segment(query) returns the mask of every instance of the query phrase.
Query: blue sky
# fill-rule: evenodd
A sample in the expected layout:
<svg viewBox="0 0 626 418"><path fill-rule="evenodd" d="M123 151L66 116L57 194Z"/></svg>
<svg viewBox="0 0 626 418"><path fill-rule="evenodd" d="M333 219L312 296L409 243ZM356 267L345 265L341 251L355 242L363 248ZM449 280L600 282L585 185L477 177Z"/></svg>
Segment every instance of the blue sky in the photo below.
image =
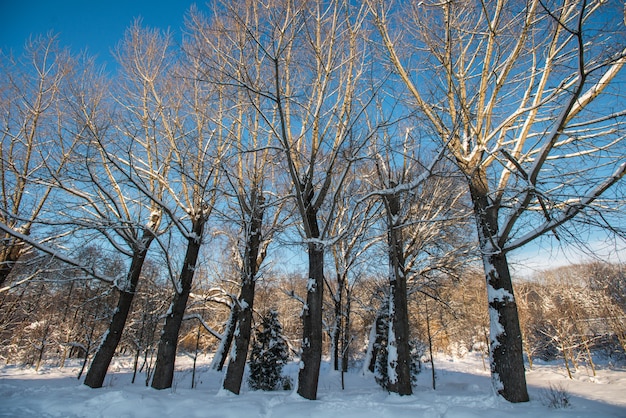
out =
<svg viewBox="0 0 626 418"><path fill-rule="evenodd" d="M110 52L122 38L125 30L136 18L141 17L144 25L165 29L169 28L176 34L180 34L186 12L193 3L204 9L205 1L179 0L162 1L136 0L80 1L76 0L0 0L0 48L4 52L12 50L14 54L19 55L27 39L32 35L38 35L53 31L59 34L61 45L70 47L74 53L87 49L90 54L98 56L101 63L112 63Z"/></svg>
<svg viewBox="0 0 626 418"><path fill-rule="evenodd" d="M144 25L164 29L170 28L176 38L181 32L186 12L193 3L197 4L201 10L206 8L206 0L173 0L167 1L151 0L99 0L89 1L67 0L0 0L0 48L5 54L11 49L15 55L21 54L23 46L30 36L42 35L52 31L59 35L61 46L70 47L75 54L85 49L92 55L98 55L100 63L105 64L109 70L116 66L110 52L122 38L125 30L137 18L141 18ZM549 238L545 238L542 243L534 243L511 254L514 269L523 274L531 274L534 268L543 268L547 265L562 264L556 260L564 262L582 261L580 253L560 250L558 244ZM617 250L600 239L593 246L598 248L598 252L608 260L619 261L626 259L626 249L621 248ZM525 266L515 266L516 262L521 263Z"/></svg>

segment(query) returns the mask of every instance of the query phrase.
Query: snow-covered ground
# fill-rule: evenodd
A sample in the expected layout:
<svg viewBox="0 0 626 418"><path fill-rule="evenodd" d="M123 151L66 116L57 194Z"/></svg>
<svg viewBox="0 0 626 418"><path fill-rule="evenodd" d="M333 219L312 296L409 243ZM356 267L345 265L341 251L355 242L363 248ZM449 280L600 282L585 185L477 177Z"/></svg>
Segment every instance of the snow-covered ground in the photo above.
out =
<svg viewBox="0 0 626 418"><path fill-rule="evenodd" d="M484 369L482 359L477 355L469 355L462 358L439 357L435 362L437 373L437 390L431 388L431 371L428 367L421 373L413 395L404 397L388 394L379 388L371 375L363 376L357 369L345 374L345 390L341 389L341 374L329 370L326 362L321 374L317 401L308 401L291 392L256 392L245 389L238 396L219 390L222 374L209 370L210 358L202 358L196 373L197 388L191 390L191 361L188 357L179 356L174 387L168 390L158 391L144 386L144 374L138 375L137 383L131 385L130 359L118 359L107 377L104 388L92 390L76 379L78 368L76 364L62 369L50 366L42 367L39 372L14 366L0 366L0 417L172 417L218 417L222 418L287 417L361 418L410 417L446 418L559 417L626 417L626 369L601 367L596 377L591 377L591 372L580 368L570 381L562 363L535 364L534 370L527 373L531 402L522 404L510 404L492 394L488 372ZM546 406L545 390L551 386L559 386L571 395L569 408L557 409ZM284 370L296 381L297 369L294 363Z"/></svg>

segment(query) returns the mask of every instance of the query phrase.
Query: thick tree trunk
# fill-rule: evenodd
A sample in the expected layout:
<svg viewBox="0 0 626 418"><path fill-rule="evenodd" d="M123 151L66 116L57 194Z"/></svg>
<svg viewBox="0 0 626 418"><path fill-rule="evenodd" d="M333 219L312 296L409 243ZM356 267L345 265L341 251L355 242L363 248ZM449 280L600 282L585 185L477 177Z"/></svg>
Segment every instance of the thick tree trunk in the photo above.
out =
<svg viewBox="0 0 626 418"><path fill-rule="evenodd" d="M390 318L388 344L389 355L388 360L389 391L404 395L411 395L412 391L410 371L410 355L406 276L401 225L396 225L396 220L400 212L400 204L398 195L386 196L387 209L389 213L388 220L388 236L390 272L390 301L389 312ZM398 354L394 357L390 354L394 351Z"/></svg>
<svg viewBox="0 0 626 418"><path fill-rule="evenodd" d="M251 334L252 324L253 307L255 292L256 277L261 260L259 260L259 252L262 238L261 233L263 214L263 200L260 195L254 202L255 204L251 214L249 228L247 232L245 252L243 257L242 286L239 299L240 311L238 315L237 328L235 335L235 343L224 380L223 388L239 395L244 374Z"/></svg>
<svg viewBox="0 0 626 418"><path fill-rule="evenodd" d="M502 252L498 246L498 207L490 201L485 173L479 169L470 179L470 192L472 199L486 279L490 319L490 356L492 381L495 391L510 402L525 402L529 400L525 376L521 333L516 302L514 296L513 287L506 254Z"/></svg>
<svg viewBox="0 0 626 418"><path fill-rule="evenodd" d="M194 274L199 252L201 247L204 227L206 221L204 217L199 217L194 220L192 226L192 236L189 240L180 276L179 284L180 288L176 290L169 310L166 317L158 347L156 363L151 387L155 389L163 389L170 388L173 382L175 362L179 334L192 284Z"/></svg>
<svg viewBox="0 0 626 418"><path fill-rule="evenodd" d="M308 242L309 276L307 286L307 300L302 312L303 332L301 362L298 378L298 386L297 393L306 399L313 400L317 399L317 391L322 351L322 311L324 276L324 247L321 243ZM317 214L310 208L307 212L307 221L311 230L312 238L319 238L319 230L317 222Z"/></svg>
<svg viewBox="0 0 626 418"><path fill-rule="evenodd" d="M98 388L102 387L108 368L111 362L121 338L128 317L139 280L144 262L149 248L154 238L154 235L150 227L144 230L141 245L142 246L135 249L127 277L127 287L121 290L119 296L116 309L104 339L99 348L92 362L85 379L84 384L92 388ZM156 227L157 220L153 220L151 227Z"/></svg>

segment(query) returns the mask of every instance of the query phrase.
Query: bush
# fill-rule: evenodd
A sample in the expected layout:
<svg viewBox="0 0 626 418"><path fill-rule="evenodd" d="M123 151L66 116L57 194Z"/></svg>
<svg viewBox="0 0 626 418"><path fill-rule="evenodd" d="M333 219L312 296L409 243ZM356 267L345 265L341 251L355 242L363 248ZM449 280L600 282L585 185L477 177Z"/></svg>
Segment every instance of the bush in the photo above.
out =
<svg viewBox="0 0 626 418"><path fill-rule="evenodd" d="M560 409L567 408L571 406L570 398L570 394L566 390L561 384L550 384L550 387L542 392L541 399L542 397L542 403L546 406L555 409Z"/></svg>

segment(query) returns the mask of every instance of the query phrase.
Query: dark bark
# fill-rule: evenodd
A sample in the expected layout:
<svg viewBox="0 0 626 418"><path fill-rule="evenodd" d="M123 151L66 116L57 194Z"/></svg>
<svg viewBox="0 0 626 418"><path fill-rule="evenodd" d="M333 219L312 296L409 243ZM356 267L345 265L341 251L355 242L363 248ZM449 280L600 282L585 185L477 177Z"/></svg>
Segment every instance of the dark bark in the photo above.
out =
<svg viewBox="0 0 626 418"><path fill-rule="evenodd" d="M389 312L391 319L390 324L396 341L388 341L388 345L395 344L397 352L397 364L389 364L396 370L397 380L390 380L388 390L403 395L408 395L412 394L410 371L411 360L410 355L406 276L405 271L404 246L401 226L397 220L400 213L400 200L398 195L390 195L385 197L385 201L388 213L388 237L390 272L390 307Z"/></svg>
<svg viewBox="0 0 626 418"><path fill-rule="evenodd" d="M388 306L387 308L388 301L386 301L383 306L379 309L373 325L375 328L375 340L372 346L372 351L368 366L368 370L373 373L375 372L376 363L378 355L379 349L383 341L387 339L387 335L385 335L382 331L387 329L384 322L388 322Z"/></svg>
<svg viewBox="0 0 626 418"><path fill-rule="evenodd" d="M239 311L239 307L237 303L234 303L231 309L227 324L222 336L222 341L220 341L220 346L217 355L218 357L214 359L212 366L216 371L222 371L231 346L237 325Z"/></svg>
<svg viewBox="0 0 626 418"><path fill-rule="evenodd" d="M154 234L150 228L146 228L143 233L141 245L135 249L127 277L127 287L120 290L116 309L107 331L106 337L100 346L92 362L85 379L84 384L92 388L98 388L102 387L109 366L119 343L129 315L145 259L150 245L154 238Z"/></svg>
<svg viewBox="0 0 626 418"><path fill-rule="evenodd" d="M525 376L521 333L516 302L514 296L513 287L506 254L498 246L498 205L490 201L488 191L486 176L483 170L478 170L470 179L470 190L477 227L488 289L490 318L490 352L492 381L496 392L510 402L525 402L529 400Z"/></svg>
<svg viewBox="0 0 626 418"><path fill-rule="evenodd" d="M301 359L302 365L299 371L297 393L306 399L313 400L317 399L317 391L322 351L322 311L324 276L324 247L321 243L308 242L309 272L306 304L302 313L303 329L302 350ZM307 221L313 239L319 238L319 229L317 221L317 211L310 207L307 210Z"/></svg>
<svg viewBox="0 0 626 418"><path fill-rule="evenodd" d="M237 329L233 353L234 355L230 358L223 384L223 388L235 394L239 394L243 378L250 340L252 325L253 304L255 288L255 282L248 282L242 287L239 301L243 304L238 316Z"/></svg>
<svg viewBox="0 0 626 418"><path fill-rule="evenodd" d="M0 287L4 284L9 275L13 270L19 259L24 251L24 243L20 240L4 233L3 241L9 243L0 250ZM28 236L30 229L28 228L21 228L17 231Z"/></svg>
<svg viewBox="0 0 626 418"><path fill-rule="evenodd" d="M259 196L257 201L253 195L254 208L251 214L249 225L247 229L246 245L243 258L242 285L239 299L240 311L238 315L237 330L235 339L234 354L230 359L223 385L223 388L239 395L244 374L251 334L253 307L255 292L256 277L260 263L259 254L262 238L261 232L263 216L263 199Z"/></svg>
<svg viewBox="0 0 626 418"><path fill-rule="evenodd" d="M175 291L171 305L166 317L158 347L156 363L151 387L155 389L163 389L170 388L173 382L175 361L179 334L192 284L194 274L199 252L201 247L204 227L206 219L201 216L193 220L192 229L192 235L189 239L179 280L179 288Z"/></svg>

